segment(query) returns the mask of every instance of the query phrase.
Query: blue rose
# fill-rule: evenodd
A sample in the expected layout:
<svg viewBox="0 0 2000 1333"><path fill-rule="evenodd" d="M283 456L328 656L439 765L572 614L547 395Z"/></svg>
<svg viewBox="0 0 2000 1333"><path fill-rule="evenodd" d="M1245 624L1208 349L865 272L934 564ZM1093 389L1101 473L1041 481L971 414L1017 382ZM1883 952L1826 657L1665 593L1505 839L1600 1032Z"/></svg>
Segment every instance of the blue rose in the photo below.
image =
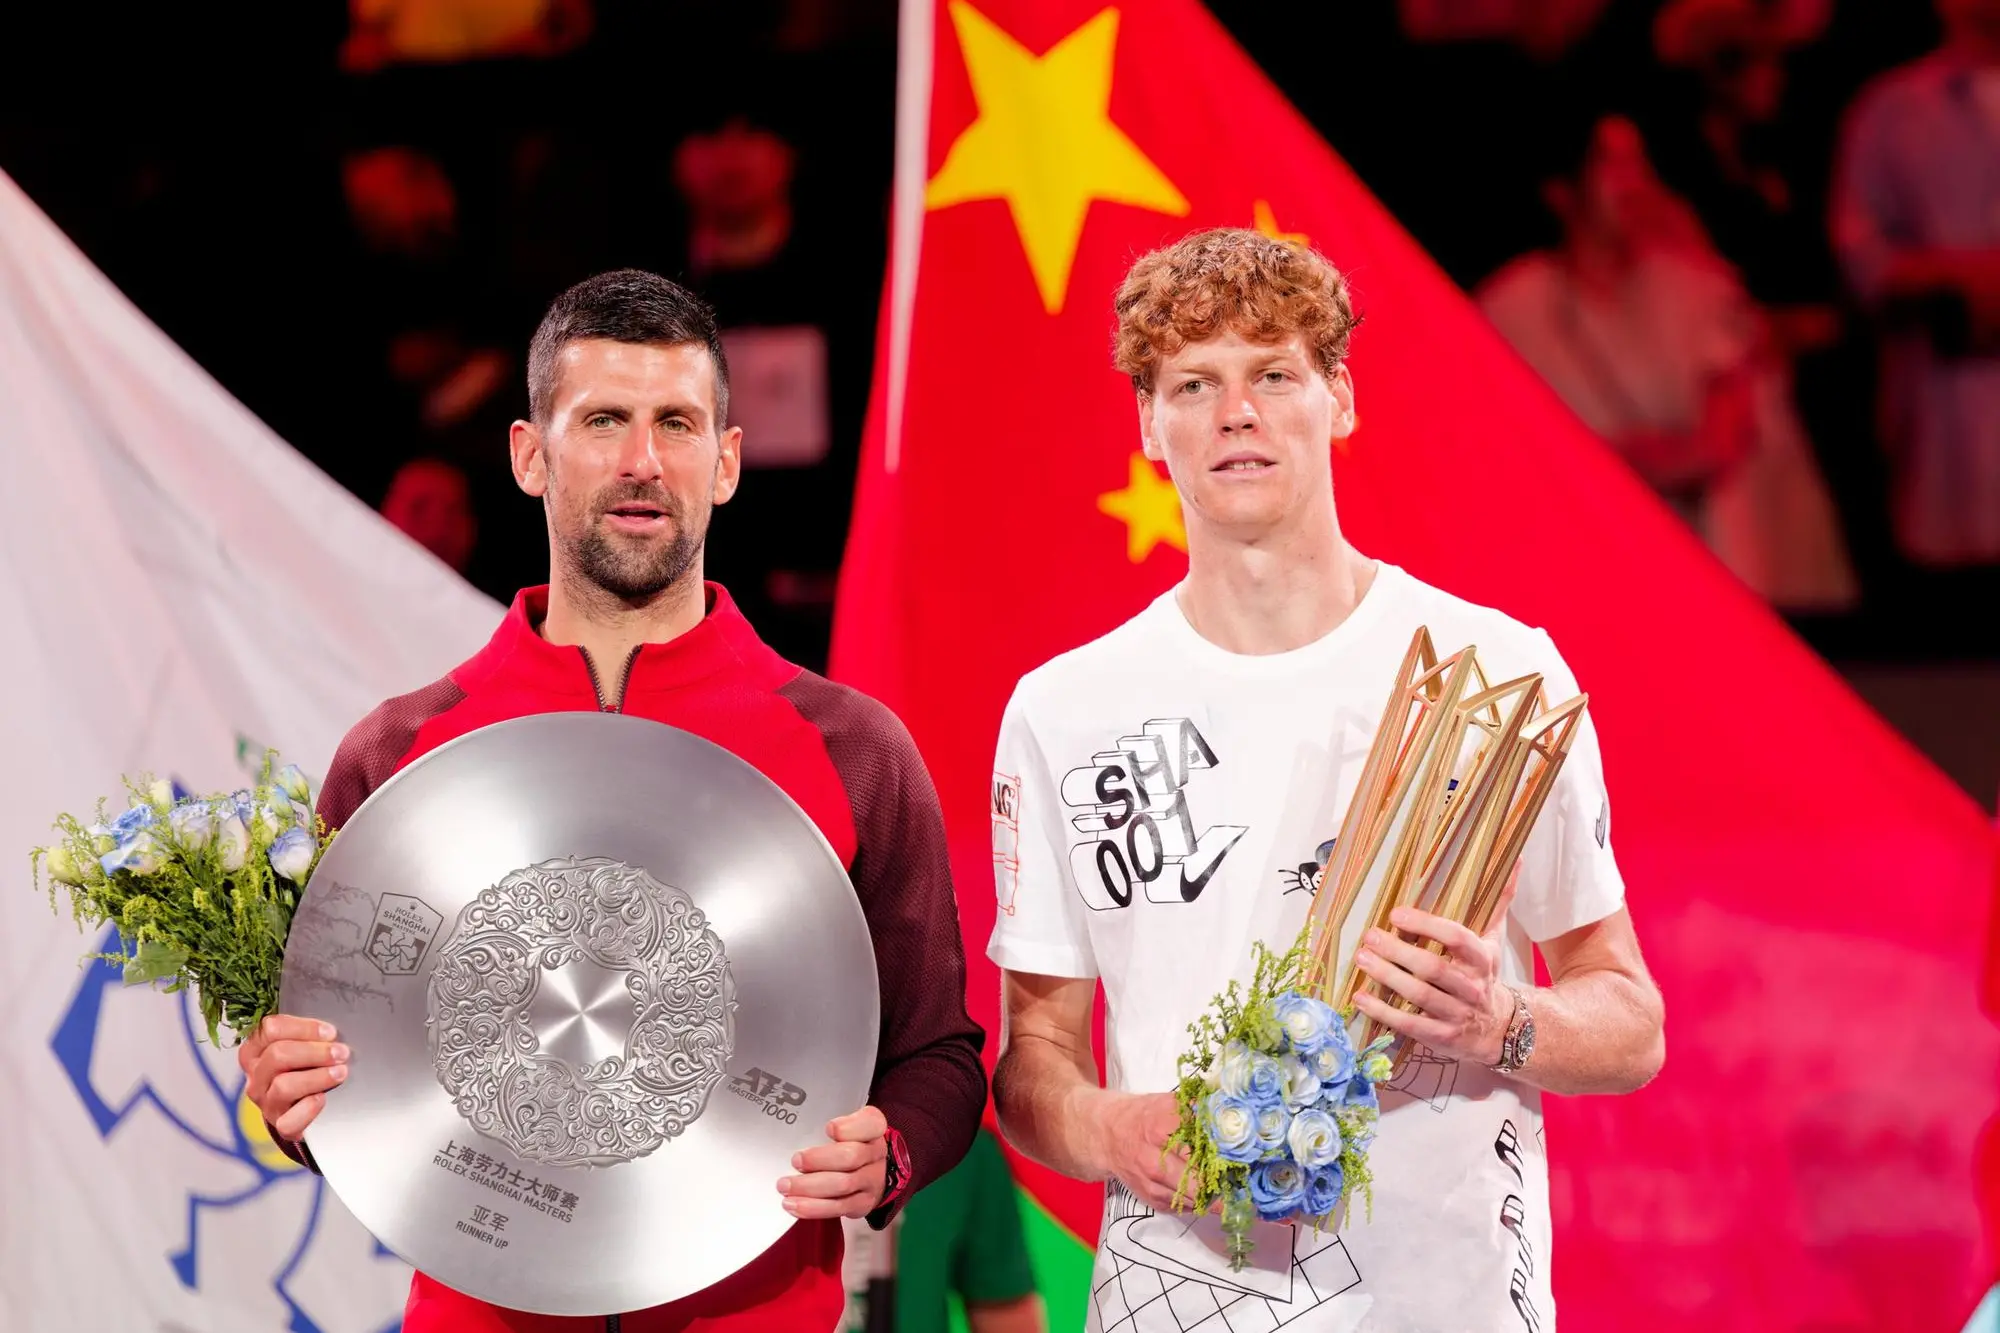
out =
<svg viewBox="0 0 2000 1333"><path fill-rule="evenodd" d="M1254 1052L1251 1057L1249 1075L1244 1095L1256 1105L1264 1105L1278 1102L1283 1098L1286 1085L1283 1070L1275 1059L1268 1055Z"/></svg>
<svg viewBox="0 0 2000 1333"><path fill-rule="evenodd" d="M1253 1139L1261 1158L1280 1154L1284 1151L1291 1122L1291 1116L1282 1103L1274 1101L1255 1105L1253 1112Z"/></svg>
<svg viewBox="0 0 2000 1333"><path fill-rule="evenodd" d="M1342 1134L1333 1116L1324 1110L1313 1108L1298 1113L1293 1119L1287 1134L1287 1145L1292 1159L1306 1169L1313 1170L1338 1161L1342 1147Z"/></svg>
<svg viewBox="0 0 2000 1333"><path fill-rule="evenodd" d="M136 804L122 812L108 827L109 835L122 844L141 831L156 825L158 814L151 804Z"/></svg>
<svg viewBox="0 0 2000 1333"><path fill-rule="evenodd" d="M316 841L302 829L295 827L286 830L273 842L268 854L273 869L280 875L298 884L304 884L313 864L317 851Z"/></svg>
<svg viewBox="0 0 2000 1333"><path fill-rule="evenodd" d="M1309 1057L1309 1065L1325 1086L1337 1087L1347 1082L1354 1072L1354 1055L1344 1027L1336 1025L1337 1035Z"/></svg>
<svg viewBox="0 0 2000 1333"><path fill-rule="evenodd" d="M1305 1199L1308 1180L1307 1173L1290 1160L1279 1159L1255 1163L1249 1171L1249 1192L1252 1203L1260 1217L1267 1221L1281 1220L1296 1213Z"/></svg>
<svg viewBox="0 0 2000 1333"><path fill-rule="evenodd" d="M1323 1219L1336 1209L1344 1191L1344 1175L1337 1161L1312 1170L1306 1177L1302 1209L1307 1215Z"/></svg>
<svg viewBox="0 0 2000 1333"><path fill-rule="evenodd" d="M1358 1072L1338 1088L1328 1088L1330 1100L1341 1109L1360 1110L1379 1110L1379 1098L1374 1082Z"/></svg>
<svg viewBox="0 0 2000 1333"><path fill-rule="evenodd" d="M1209 1095L1205 1107L1205 1118L1208 1132L1220 1156L1232 1162L1252 1162L1262 1153L1255 1135L1256 1109L1244 1099L1219 1090Z"/></svg>
<svg viewBox="0 0 2000 1333"><path fill-rule="evenodd" d="M1311 1057L1332 1040L1334 1030L1340 1027L1338 1016L1332 1008L1319 999L1289 991L1278 997L1274 1004L1274 1016L1292 1051L1302 1056Z"/></svg>
<svg viewBox="0 0 2000 1333"><path fill-rule="evenodd" d="M100 865L107 875L123 870L138 876L148 876L157 872L165 863L164 850L151 834L142 830L120 843L118 847L100 858Z"/></svg>

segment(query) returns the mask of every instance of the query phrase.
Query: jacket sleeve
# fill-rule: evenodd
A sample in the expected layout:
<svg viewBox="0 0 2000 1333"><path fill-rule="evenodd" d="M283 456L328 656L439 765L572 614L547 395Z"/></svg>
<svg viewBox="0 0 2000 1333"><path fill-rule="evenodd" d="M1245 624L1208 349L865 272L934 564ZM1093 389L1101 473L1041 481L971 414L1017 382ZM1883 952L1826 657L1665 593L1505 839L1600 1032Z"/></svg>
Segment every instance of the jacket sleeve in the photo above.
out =
<svg viewBox="0 0 2000 1333"><path fill-rule="evenodd" d="M981 1057L984 1034L965 1008L966 975L962 937L941 812L932 782L907 733L894 719L895 781L868 813L857 859L857 886L867 881L862 901L875 903L870 925L883 978L883 1034L873 1099L908 1146L910 1173L904 1187L868 1220L883 1228L909 1196L956 1166L968 1151L983 1115L989 1089Z"/></svg>
<svg viewBox="0 0 2000 1333"><path fill-rule="evenodd" d="M911 1195L947 1172L966 1156L987 1104L987 1081L981 1058L984 1033L966 1010L963 944L938 796L912 738L890 709L850 689L808 676L787 692L821 732L850 801L858 844L850 876L868 921L881 987L881 1030L871 1099L907 1148L908 1178L868 1219L871 1227L884 1228Z"/></svg>

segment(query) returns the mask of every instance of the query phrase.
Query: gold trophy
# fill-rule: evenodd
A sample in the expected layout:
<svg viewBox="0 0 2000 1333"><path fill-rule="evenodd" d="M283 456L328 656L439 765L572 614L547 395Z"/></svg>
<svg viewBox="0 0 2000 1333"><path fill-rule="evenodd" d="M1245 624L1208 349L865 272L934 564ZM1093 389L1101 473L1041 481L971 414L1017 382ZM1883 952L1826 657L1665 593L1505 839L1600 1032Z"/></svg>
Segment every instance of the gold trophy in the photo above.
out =
<svg viewBox="0 0 2000 1333"><path fill-rule="evenodd" d="M1584 716L1587 694L1548 707L1539 673L1489 686L1472 645L1440 661L1427 628L1418 629L1403 663L1315 898L1310 918L1308 986L1337 1009L1346 1010L1363 990L1406 1012L1417 1008L1354 967L1352 958L1364 924L1443 953L1443 945L1394 930L1389 916L1399 905L1430 911L1484 934L1491 922L1540 810L1552 790ZM1375 1020L1355 1013L1354 1045L1362 1049L1383 1030ZM1399 1072L1410 1043L1398 1041L1391 1054Z"/></svg>

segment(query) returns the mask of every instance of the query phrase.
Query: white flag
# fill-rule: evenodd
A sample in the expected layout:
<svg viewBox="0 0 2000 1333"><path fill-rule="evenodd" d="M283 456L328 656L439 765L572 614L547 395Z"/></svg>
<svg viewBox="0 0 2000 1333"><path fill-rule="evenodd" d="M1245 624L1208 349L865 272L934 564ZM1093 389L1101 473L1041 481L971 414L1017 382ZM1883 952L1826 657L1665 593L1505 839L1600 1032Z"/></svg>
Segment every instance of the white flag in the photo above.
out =
<svg viewBox="0 0 2000 1333"><path fill-rule="evenodd" d="M120 986L115 969L77 963L98 946L32 891L27 858L61 810L85 817L100 797L121 795L120 776L149 770L199 791L244 787L269 746L319 780L343 732L382 699L428 684L478 649L503 612L308 463L234 400L117 292L4 175L0 175L0 1294L0 1330L377 1333L398 1325L409 1273L350 1217L320 1180L278 1155L245 1105L233 1054L211 1048L184 998Z"/></svg>

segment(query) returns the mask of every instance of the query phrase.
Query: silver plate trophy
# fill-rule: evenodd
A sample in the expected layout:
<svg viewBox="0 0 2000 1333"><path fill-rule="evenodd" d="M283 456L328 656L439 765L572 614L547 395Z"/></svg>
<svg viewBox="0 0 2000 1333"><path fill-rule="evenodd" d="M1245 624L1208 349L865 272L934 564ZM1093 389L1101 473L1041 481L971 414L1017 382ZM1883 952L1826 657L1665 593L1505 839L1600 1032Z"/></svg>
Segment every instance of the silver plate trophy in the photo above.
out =
<svg viewBox="0 0 2000 1333"><path fill-rule="evenodd" d="M544 1314L597 1315L645 1308L699 1291L745 1266L793 1225L776 1187L796 1151L823 1140L826 1121L866 1104L878 1041L879 987L868 927L840 860L808 816L777 786L729 751L657 721L573 711L502 721L446 744L390 779L355 813L317 865L287 941L281 996L283 1012L329 1020L352 1050L349 1075L307 1133L308 1146L341 1202L387 1247L441 1283L503 1307Z"/></svg>

